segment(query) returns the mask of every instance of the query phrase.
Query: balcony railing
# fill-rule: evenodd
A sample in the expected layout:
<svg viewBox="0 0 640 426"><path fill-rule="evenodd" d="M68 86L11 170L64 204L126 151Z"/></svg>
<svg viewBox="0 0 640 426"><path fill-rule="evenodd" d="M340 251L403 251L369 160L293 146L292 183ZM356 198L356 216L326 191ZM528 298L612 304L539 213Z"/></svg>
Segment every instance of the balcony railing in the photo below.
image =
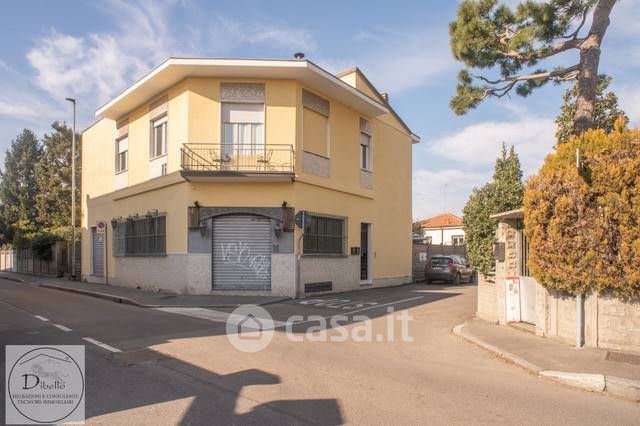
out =
<svg viewBox="0 0 640 426"><path fill-rule="evenodd" d="M294 150L292 145L282 144L227 144L205 143L184 143L181 149L181 161L182 175L186 177L215 177L290 176L294 175Z"/></svg>

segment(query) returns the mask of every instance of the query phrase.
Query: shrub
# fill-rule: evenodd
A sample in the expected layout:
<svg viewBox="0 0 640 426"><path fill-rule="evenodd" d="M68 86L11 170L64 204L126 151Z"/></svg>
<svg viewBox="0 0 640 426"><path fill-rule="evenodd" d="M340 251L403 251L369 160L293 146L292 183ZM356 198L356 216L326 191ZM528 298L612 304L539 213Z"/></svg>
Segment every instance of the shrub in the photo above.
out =
<svg viewBox="0 0 640 426"><path fill-rule="evenodd" d="M640 130L624 130L619 125L614 132L607 134L601 130L588 131L581 136L572 138L547 157L538 174L530 179L526 186L524 199L526 232L530 240L529 265L534 276L544 286L574 294L596 291L624 298L637 298L640 294L640 174ZM581 170L576 169L576 148L580 148Z"/></svg>

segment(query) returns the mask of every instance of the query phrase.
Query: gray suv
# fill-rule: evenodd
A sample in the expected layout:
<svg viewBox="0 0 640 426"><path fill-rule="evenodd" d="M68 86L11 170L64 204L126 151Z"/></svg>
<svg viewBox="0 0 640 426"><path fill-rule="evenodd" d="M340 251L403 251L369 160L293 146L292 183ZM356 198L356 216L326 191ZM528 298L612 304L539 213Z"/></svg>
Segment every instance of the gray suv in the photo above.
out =
<svg viewBox="0 0 640 426"><path fill-rule="evenodd" d="M474 272L467 261L463 256L455 255L441 255L437 256L433 256L425 266L425 281L430 284L434 281L444 281L453 284L459 284L464 280L469 283L474 282Z"/></svg>

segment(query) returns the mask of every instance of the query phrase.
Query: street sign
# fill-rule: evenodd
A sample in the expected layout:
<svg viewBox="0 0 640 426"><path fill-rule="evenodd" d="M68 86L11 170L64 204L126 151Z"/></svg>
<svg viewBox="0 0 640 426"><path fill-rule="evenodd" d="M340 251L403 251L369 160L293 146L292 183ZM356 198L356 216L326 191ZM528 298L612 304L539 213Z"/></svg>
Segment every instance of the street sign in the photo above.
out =
<svg viewBox="0 0 640 426"><path fill-rule="evenodd" d="M98 221L96 225L96 232L99 234L104 234L106 231L107 224L103 221Z"/></svg>

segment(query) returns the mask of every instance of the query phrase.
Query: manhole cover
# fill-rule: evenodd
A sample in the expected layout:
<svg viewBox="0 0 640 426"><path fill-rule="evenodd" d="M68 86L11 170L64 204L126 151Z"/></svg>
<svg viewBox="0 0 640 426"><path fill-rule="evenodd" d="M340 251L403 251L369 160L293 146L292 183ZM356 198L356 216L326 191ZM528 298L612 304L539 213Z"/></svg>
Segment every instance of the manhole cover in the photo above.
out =
<svg viewBox="0 0 640 426"><path fill-rule="evenodd" d="M631 354L627 353L619 352L615 352L609 351L604 359L611 361L622 362L631 364L640 365L640 355Z"/></svg>

